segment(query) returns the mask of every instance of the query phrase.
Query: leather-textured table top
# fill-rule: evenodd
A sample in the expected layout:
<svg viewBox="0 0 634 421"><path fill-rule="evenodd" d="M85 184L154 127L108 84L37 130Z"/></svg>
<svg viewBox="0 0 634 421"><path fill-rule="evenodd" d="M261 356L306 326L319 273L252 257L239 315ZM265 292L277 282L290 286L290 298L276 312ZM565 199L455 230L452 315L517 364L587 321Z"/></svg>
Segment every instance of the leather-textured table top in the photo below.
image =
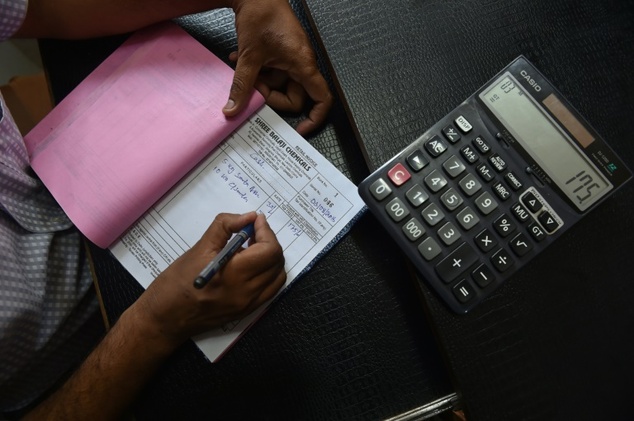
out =
<svg viewBox="0 0 634 421"><path fill-rule="evenodd" d="M462 1L420 0L397 2L373 0L305 0L318 40L327 56L337 88L370 169L379 167L463 101L517 56L524 55L548 78L608 142L630 168L634 168L634 8L633 1L601 0ZM634 247L631 240L634 229L634 182L630 182L582 220L472 312L463 316L451 313L421 280L420 288L425 305L469 420L631 420L622 403L629 401L634 370L634 304Z"/></svg>
<svg viewBox="0 0 634 421"><path fill-rule="evenodd" d="M390 242L374 220L366 214L358 221L349 234L303 277L296 281L270 309L218 363L209 364L193 343L188 343L173 356L148 386L132 411L137 419L319 420L380 419L396 416L453 393L453 389L415 288L399 253L382 245ZM115 37L85 41L63 41L41 40L40 47L55 99L59 101L126 38ZM337 102L325 128L308 140L355 183L369 173L341 105ZM141 287L106 251L91 247L107 317L112 323L142 292ZM225 61L235 45L233 14L225 9L179 19L178 23ZM291 2L303 23L310 30L300 3ZM298 116L285 115L291 125Z"/></svg>

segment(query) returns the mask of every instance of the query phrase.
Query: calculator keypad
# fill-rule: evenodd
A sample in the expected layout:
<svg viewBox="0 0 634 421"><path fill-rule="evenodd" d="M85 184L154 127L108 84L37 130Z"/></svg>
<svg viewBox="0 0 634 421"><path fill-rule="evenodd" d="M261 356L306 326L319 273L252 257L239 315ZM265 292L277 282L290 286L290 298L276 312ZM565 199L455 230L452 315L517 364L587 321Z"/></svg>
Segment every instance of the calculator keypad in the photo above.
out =
<svg viewBox="0 0 634 421"><path fill-rule="evenodd" d="M384 223L393 225L400 233L397 239L401 247L414 250L410 256L424 276L437 288L443 288L448 292L443 296L456 311L465 312L494 289L516 268L534 256L536 245L561 228L563 222L548 203L530 183L530 177L508 161L509 157L501 144L485 130L472 122L464 115L457 115L424 140L420 139L374 175L378 177L368 185L369 198L377 205L381 203L385 217L380 218Z"/></svg>

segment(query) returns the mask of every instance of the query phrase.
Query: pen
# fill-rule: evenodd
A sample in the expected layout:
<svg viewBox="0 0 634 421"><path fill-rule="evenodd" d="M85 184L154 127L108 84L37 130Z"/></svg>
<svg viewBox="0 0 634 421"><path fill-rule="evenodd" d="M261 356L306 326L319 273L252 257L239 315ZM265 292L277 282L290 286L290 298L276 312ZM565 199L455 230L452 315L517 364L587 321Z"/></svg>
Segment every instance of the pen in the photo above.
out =
<svg viewBox="0 0 634 421"><path fill-rule="evenodd" d="M246 226L233 236L226 245L211 261L201 272L195 280L194 285L195 288L200 289L204 287L209 281L229 260L248 239L254 235L254 226L252 222Z"/></svg>

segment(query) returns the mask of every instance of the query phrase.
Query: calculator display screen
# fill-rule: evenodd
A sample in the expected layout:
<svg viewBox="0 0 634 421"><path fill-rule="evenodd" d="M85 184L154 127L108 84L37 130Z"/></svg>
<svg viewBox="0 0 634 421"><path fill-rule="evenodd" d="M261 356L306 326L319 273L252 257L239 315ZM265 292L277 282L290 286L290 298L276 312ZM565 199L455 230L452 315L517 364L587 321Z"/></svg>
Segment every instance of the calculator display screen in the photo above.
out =
<svg viewBox="0 0 634 421"><path fill-rule="evenodd" d="M481 93L480 98L483 102L513 136L522 147L559 187L564 194L577 206L580 211L584 211L612 189L612 185L605 178L571 140L568 136L523 88L511 74L507 72Z"/></svg>

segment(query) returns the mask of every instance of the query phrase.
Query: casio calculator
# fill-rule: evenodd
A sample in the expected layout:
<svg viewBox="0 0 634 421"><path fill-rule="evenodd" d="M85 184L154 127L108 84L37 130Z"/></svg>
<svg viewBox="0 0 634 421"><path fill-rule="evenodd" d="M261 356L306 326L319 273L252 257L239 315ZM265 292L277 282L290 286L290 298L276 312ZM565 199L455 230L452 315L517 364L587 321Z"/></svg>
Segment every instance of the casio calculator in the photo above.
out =
<svg viewBox="0 0 634 421"><path fill-rule="evenodd" d="M527 59L521 55L465 101L359 185L360 196L413 264L420 275L456 313L466 313L494 291L503 282L547 247L587 213L632 177L631 172L601 137Z"/></svg>

